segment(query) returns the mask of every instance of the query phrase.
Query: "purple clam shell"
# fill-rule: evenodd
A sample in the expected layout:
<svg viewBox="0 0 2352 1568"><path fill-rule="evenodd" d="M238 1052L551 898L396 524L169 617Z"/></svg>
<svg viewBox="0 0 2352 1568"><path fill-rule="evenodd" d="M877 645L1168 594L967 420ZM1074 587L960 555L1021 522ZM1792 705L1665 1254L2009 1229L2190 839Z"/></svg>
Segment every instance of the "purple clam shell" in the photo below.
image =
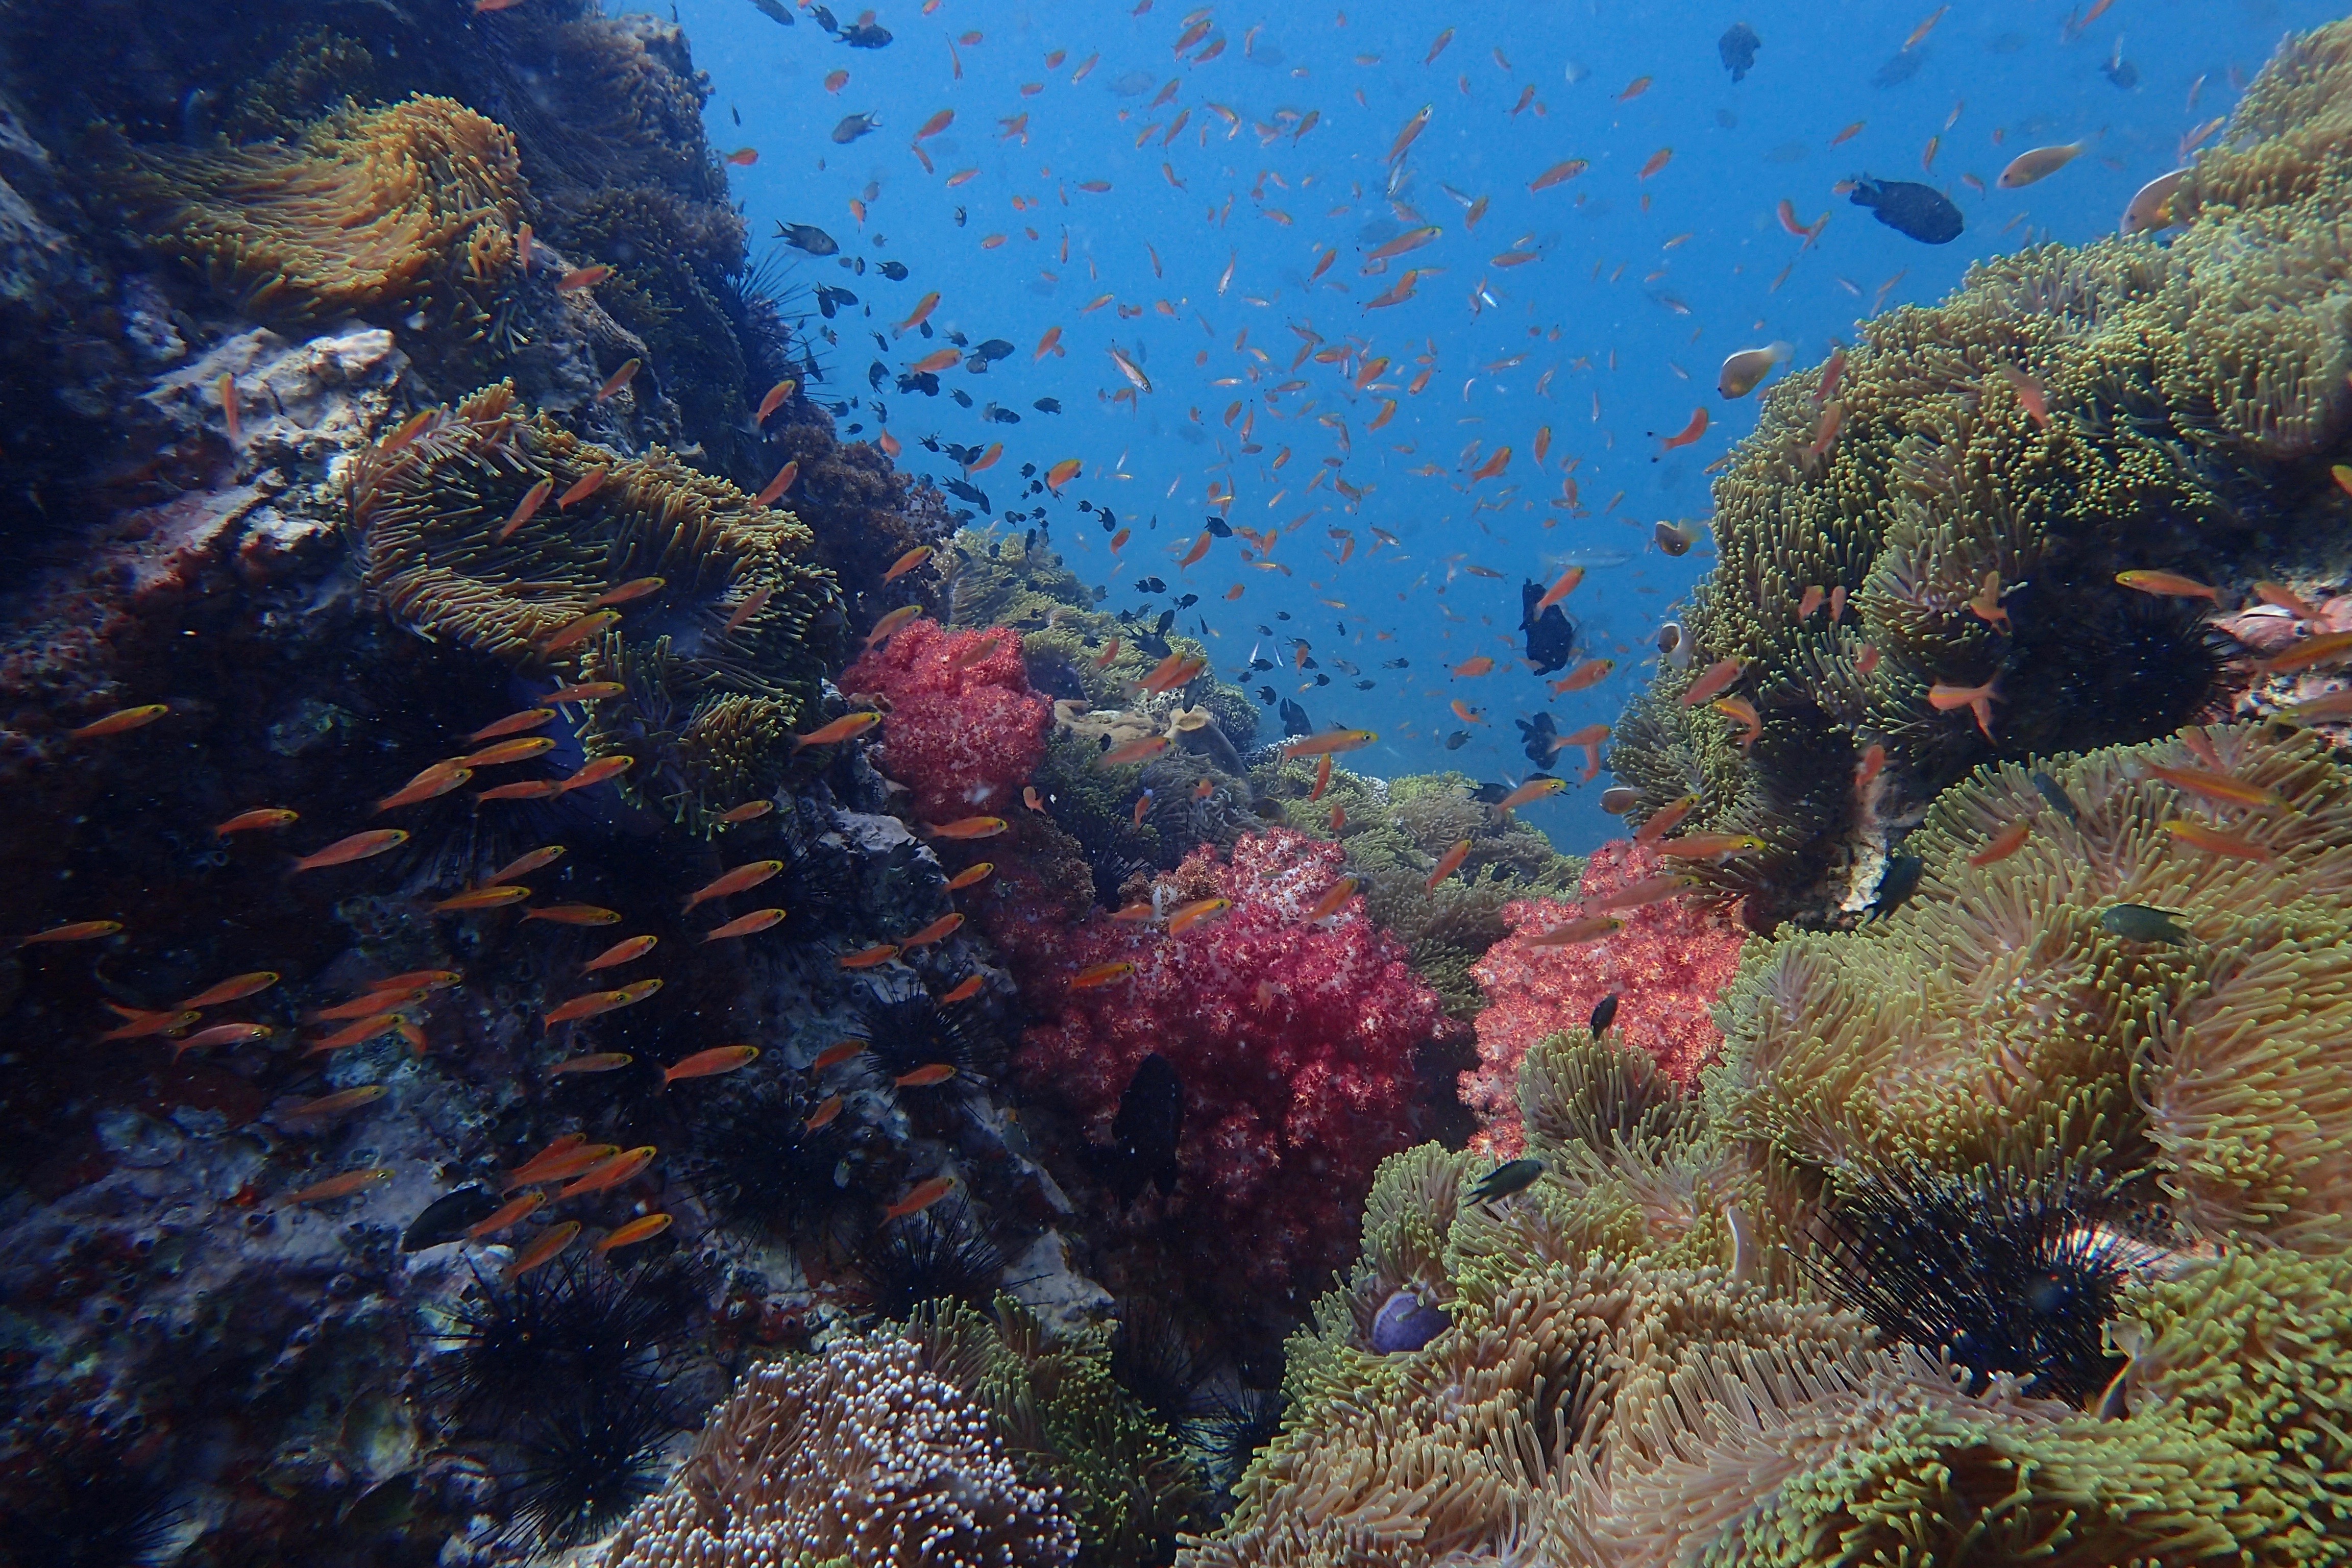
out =
<svg viewBox="0 0 2352 1568"><path fill-rule="evenodd" d="M1441 1308L1424 1304L1412 1289L1404 1289L1392 1293L1382 1304L1375 1317L1370 1332L1371 1348L1377 1352L1385 1354L1412 1352L1423 1348L1450 1325L1450 1319Z"/></svg>

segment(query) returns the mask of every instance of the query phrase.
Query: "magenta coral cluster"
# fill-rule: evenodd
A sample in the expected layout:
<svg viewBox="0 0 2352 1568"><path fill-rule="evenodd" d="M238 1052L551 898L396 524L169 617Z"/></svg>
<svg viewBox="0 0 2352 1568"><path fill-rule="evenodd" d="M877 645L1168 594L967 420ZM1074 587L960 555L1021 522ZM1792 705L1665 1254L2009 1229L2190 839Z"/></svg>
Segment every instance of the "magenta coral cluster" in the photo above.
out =
<svg viewBox="0 0 2352 1568"><path fill-rule="evenodd" d="M1710 1009L1737 970L1742 936L1735 919L1691 898L1674 898L1613 912L1622 929L1600 941L1568 946L1532 947L1524 938L1559 927L1585 914L1583 905L1538 900L1508 903L1502 913L1514 933L1488 950L1472 970L1489 1001L1475 1021L1480 1065L1461 1076L1461 1095L1485 1125L1475 1146L1506 1156L1519 1153L1523 1142L1515 1090L1520 1064L1530 1046L1553 1034L1587 1026L1598 1004L1613 993L1619 1000L1611 1033L1622 1044L1648 1052L1670 1076L1687 1086L1717 1052L1723 1040ZM1588 864L1580 891L1589 901L1664 872L1654 849L1618 839L1598 848Z"/></svg>
<svg viewBox="0 0 2352 1568"><path fill-rule="evenodd" d="M1017 635L1007 630L949 631L929 619L918 619L852 664L841 679L845 691L880 698L887 704L879 760L886 773L912 789L919 816L935 822L1007 811L1044 757L1052 705L1029 687Z"/></svg>
<svg viewBox="0 0 2352 1568"><path fill-rule="evenodd" d="M1174 1199L1215 1256L1213 1269L1263 1292L1312 1287L1351 1249L1363 1198L1379 1161L1412 1140L1413 1054L1443 1024L1443 1002L1410 968L1403 947L1370 923L1358 897L1318 923L1306 919L1345 870L1339 847L1279 827L1237 840L1227 863L1203 845L1160 887L1170 914L1198 900L1230 900L1232 908L1176 935L1098 914L1048 941L1025 941L1024 988L1045 1018L1028 1031L1016 1063L1030 1091L1063 1103L1105 1144L1122 1093L1144 1058L1157 1051L1175 1067L1186 1091L1180 1177ZM1131 962L1135 973L1099 988L1072 990L1071 980L1095 965Z"/></svg>

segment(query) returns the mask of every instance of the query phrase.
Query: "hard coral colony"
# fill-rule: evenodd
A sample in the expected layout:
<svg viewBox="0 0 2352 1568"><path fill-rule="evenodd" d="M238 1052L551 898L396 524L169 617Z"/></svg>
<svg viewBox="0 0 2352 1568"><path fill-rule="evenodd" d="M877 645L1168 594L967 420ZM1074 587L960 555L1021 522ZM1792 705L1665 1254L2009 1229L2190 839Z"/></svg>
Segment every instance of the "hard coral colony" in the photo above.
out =
<svg viewBox="0 0 2352 1568"><path fill-rule="evenodd" d="M1295 38L1203 8L1172 21L1173 76L1083 17L1032 67L987 21L754 2L699 68L679 24L562 0L361 7L0 8L0 773L9 789L0 1111L0 1559L9 1563L1154 1565L2336 1562L2352 1555L2352 318L2343 310L2352 23L2295 35L2097 240L1991 248L1995 204L2080 188L2156 132L2066 141L2001 126L1998 178L1845 181L1873 226L1759 213L1739 241L1790 246L1773 282L1675 216L1801 44L1773 28L1618 39L1641 73L1604 103L1544 37L1389 39L1393 6ZM1784 310L1874 247L1986 247L1941 303L1873 310L1850 343L1769 318L1630 463L1614 440L1637 364L1691 350L1624 320L1615 260L1568 279L1556 213L1568 205L1667 317ZM2243 24L2195 18L2136 60L2096 0L2060 29L2124 93L2182 61L2193 116ZM1712 517L1655 522L1660 562L1618 551L1614 473L1667 496L1747 406L1758 422L1715 459ZM1886 109L1821 137L1863 153L1957 47L1938 7L1869 79ZM830 142L733 81L814 64ZM1622 835L1554 848L1606 764ZM1632 631L1654 567L1684 600L1644 658ZM1497 125L1570 142L1496 184ZM2026 35L1987 35L2005 94L2033 79ZM1108 126L1149 160L1130 181L1087 167ZM988 305L945 260L1026 269ZM1694 59L1727 106L1686 136ZM1963 162L1961 101L1917 157Z"/></svg>

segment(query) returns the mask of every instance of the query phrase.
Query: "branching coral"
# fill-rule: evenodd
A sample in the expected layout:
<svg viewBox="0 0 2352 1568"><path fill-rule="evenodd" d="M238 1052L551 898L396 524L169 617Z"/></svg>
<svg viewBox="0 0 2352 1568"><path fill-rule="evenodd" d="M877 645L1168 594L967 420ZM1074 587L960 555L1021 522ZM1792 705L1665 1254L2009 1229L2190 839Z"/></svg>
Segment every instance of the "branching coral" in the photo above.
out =
<svg viewBox="0 0 2352 1568"><path fill-rule="evenodd" d="M135 226L152 244L202 271L249 317L300 323L328 321L355 314L378 319L424 310L468 336L488 326L492 299L515 258L515 236L527 197L515 141L502 127L448 99L418 97L385 109L340 112L311 126L296 144L200 150L112 144L113 183Z"/></svg>
<svg viewBox="0 0 2352 1568"><path fill-rule="evenodd" d="M758 506L730 484L692 471L662 449L627 460L518 410L511 385L483 390L448 410L399 450L379 443L354 463L349 482L350 513L365 557L367 584L399 624L538 672L625 683L627 694L598 703L584 736L592 755L632 754L638 763L619 782L683 821L729 808L772 786L789 752L788 732L809 706L838 641L839 604L830 575L809 561L810 535L788 515ZM657 592L625 602L614 626L551 649L615 586L659 577ZM568 510L559 501L596 472L604 477ZM528 494L542 483L536 515L515 523Z"/></svg>
<svg viewBox="0 0 2352 1568"><path fill-rule="evenodd" d="M2149 599L2116 584L2118 570L2166 567L2210 581L2267 574L2348 514L2324 478L2352 416L2352 331L2340 310L2344 103L2352 98L2351 30L2340 24L2287 46L2248 98L2229 137L2183 188L2188 227L2162 247L2143 236L2034 249L1981 264L1944 304L1879 315L1835 366L1790 377L1767 394L1759 427L1716 485L1717 563L1685 617L1696 655L1685 669L1669 663L1620 723L1611 764L1641 793L1640 816L1696 793L1691 826L1760 836L1766 850L1706 870L1717 888L1762 895L1748 910L1760 927L1787 913L1853 912L1871 900L1889 832L1978 760L2143 740L2187 721L2210 692L2219 663L2189 601ZM1744 752L1719 714L1681 700L1702 670L1727 658L1743 666L1737 689L1760 710L1764 731ZM1965 691L1990 684L1981 721L1967 702L1931 702L1934 686ZM1885 748L1885 773L1858 789L1855 766L1873 743Z"/></svg>
<svg viewBox="0 0 2352 1568"><path fill-rule="evenodd" d="M1199 1521L1202 1499L1198 1474L1172 1436L1112 1380L1108 1340L1098 1331L1082 1331L1050 1339L1034 1316L1009 1297L1000 1297L990 1314L951 1305L917 1313L901 1331L923 1351L925 1369L952 1384L988 1412L1007 1449L1033 1484L1056 1490L1078 1531L1083 1568L1142 1568L1170 1561L1178 1531Z"/></svg>
<svg viewBox="0 0 2352 1568"><path fill-rule="evenodd" d="M914 790L916 812L929 822L943 823L976 815L1008 815L1020 808L1019 793L1043 758L1051 704L1030 690L1014 637L1005 632L948 632L927 619L917 619L850 666L841 677L845 691L879 698L887 705L880 761L885 771Z"/></svg>
<svg viewBox="0 0 2352 1568"><path fill-rule="evenodd" d="M725 1568L841 1556L879 1568L1021 1568L1075 1561L1077 1534L1052 1492L1024 1483L982 1408L950 1382L927 1370L920 1349L891 1334L832 1346L824 1355L754 1368L712 1415L687 1463L663 1491L633 1512L604 1552L604 1568Z"/></svg>
<svg viewBox="0 0 2352 1568"><path fill-rule="evenodd" d="M1028 1031L1015 1065L1030 1092L1067 1108L1102 1142L1121 1094L1145 1056L1157 1052L1174 1065L1186 1090L1176 1204L1189 1214L1205 1272L1231 1292L1281 1292L1312 1278L1344 1254L1359 1199L1379 1158L1405 1142L1415 1050L1441 1021L1439 1000L1411 973L1402 949L1370 925L1353 901L1318 925L1303 919L1341 871L1339 850L1278 828L1241 839L1226 864L1204 848L1168 879L1166 906L1223 898L1233 908L1173 937L1098 916L1059 935L1016 947L1012 957L1040 1022ZM1134 963L1135 973L1097 989L1071 990L1071 979L1091 964Z"/></svg>
<svg viewBox="0 0 2352 1568"><path fill-rule="evenodd" d="M1557 1033L1585 1028L1604 998L1616 996L1612 1036L1651 1056L1677 1081L1692 1085L1722 1040L1710 1010L1737 971L1742 935L1725 916L1689 897L1672 897L1614 911L1623 928L1594 942L1539 946L1531 940L1585 917L1585 904L1538 900L1507 905L1502 912L1513 933L1489 948L1470 972L1486 993L1487 1006L1475 1016L1480 1066L1462 1077L1462 1095L1485 1122L1483 1145L1508 1154L1520 1142L1513 1089L1521 1061L1533 1043ZM1671 874L1653 849L1619 839L1599 848L1586 868L1581 890L1585 901L1601 900L1633 885Z"/></svg>

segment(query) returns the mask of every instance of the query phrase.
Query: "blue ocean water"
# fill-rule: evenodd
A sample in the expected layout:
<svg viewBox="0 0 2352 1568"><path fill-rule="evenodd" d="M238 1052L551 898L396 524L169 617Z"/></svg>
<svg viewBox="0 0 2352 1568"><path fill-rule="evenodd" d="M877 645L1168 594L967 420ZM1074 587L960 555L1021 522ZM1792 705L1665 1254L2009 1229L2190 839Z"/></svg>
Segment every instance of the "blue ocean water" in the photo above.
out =
<svg viewBox="0 0 2352 1568"><path fill-rule="evenodd" d="M795 283L849 289L818 353L847 429L901 442L900 466L943 481L967 476L922 439L1003 454L969 479L1016 529L1040 525L1114 608L1174 608L1182 630L1205 632L1221 675L1300 702L1315 723L1374 729L1381 739L1351 761L1375 774L1453 769L1514 782L1532 770L1515 721L1549 710L1561 733L1611 721L1654 658L1654 633L1712 556L1661 553L1652 524L1708 514L1708 468L1752 426L1758 401L1717 395L1726 354L1781 340L1811 364L1876 311L1938 300L1976 260L2043 239L2079 243L2112 230L2135 189L2183 161L2183 142L2220 119L2284 33L2329 18L2320 0L2120 0L2092 19L2046 0L1903 8L1862 4L1225 6L940 4L860 15L776 0L681 0L676 10L715 89L707 112L713 144L760 154L731 174L755 237L790 262ZM1589 573L1565 603L1586 658L1616 660L1606 679L1556 699L1520 659L1521 583L1550 584L1571 563ZM1880 224L1833 188L1854 176L1919 181L1948 193L1967 219L1957 241L1931 247ZM981 374L947 370L936 395L898 392L898 376L945 340L892 330L935 290L934 331L1012 346ZM1601 776L1528 810L1566 848L1608 837ZM2019 152L2078 142L2085 150L2057 174L2021 190L1993 184ZM1237 530L1281 531L1270 552L1232 537L1178 569L1211 515ZM1717 43L1738 22L1759 39L1752 68L1735 82ZM840 247L820 260L773 238L782 225L814 225ZM1073 458L1084 468L1056 499L1020 477ZM1829 219L1810 246L1776 216L1784 198L1803 227ZM1425 244L1381 262L1372 250L1432 227ZM1709 424L1696 442L1661 452L1701 409ZM1530 184L1570 159L1587 166L1540 191ZM1450 673L1481 654L1496 662L1483 677ZM1377 304L1412 268L1408 298ZM1113 348L1150 382L1134 390Z"/></svg>

